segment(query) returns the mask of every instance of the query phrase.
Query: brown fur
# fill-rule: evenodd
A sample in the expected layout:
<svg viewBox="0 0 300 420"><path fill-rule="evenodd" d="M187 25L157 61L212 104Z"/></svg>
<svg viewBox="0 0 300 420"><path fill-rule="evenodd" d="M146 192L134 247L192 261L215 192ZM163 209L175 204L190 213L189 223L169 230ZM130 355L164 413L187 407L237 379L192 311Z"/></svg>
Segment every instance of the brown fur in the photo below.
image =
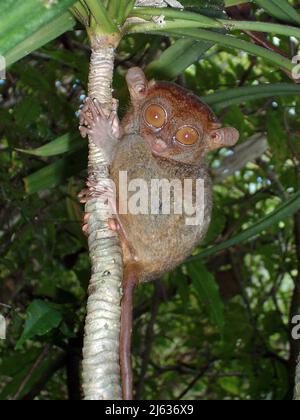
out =
<svg viewBox="0 0 300 420"><path fill-rule="evenodd" d="M152 179L168 179L168 180L189 178L195 180L201 177L205 183L205 217L204 224L200 226L186 226L186 215L178 215L174 214L166 215L161 214L155 215L144 215L118 214L130 244L136 249L138 261L139 281L147 281L160 276L165 272L174 268L190 255L195 247L203 238L209 226L212 205L211 182L205 165L196 167L168 160L153 157L148 142L138 135L129 135L122 139L116 153L111 169L111 176L117 187L119 183L119 171L128 171L128 183L133 179L142 179L146 181L149 189ZM125 266L132 263L132 259L125 242L123 245ZM119 199L119 194L117 194L117 204ZM171 212L172 210L172 198L171 200Z"/></svg>

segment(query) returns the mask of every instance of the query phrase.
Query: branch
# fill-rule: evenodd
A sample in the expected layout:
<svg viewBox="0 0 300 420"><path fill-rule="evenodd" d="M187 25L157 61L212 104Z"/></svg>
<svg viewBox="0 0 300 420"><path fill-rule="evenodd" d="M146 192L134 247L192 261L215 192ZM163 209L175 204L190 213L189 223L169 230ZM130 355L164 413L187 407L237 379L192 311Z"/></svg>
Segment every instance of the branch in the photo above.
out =
<svg viewBox="0 0 300 420"><path fill-rule="evenodd" d="M205 375L215 362L215 360L210 360L207 365L203 367L203 368L195 377L189 384L186 388L186 389L182 391L176 399L177 400L181 400L193 387L198 381L200 379Z"/></svg>
<svg viewBox="0 0 300 420"><path fill-rule="evenodd" d="M21 383L17 391L13 397L12 400L18 400L21 394L28 383L34 374L35 372L40 366L43 362L46 357L48 356L51 346L48 344L34 363L27 374L24 379Z"/></svg>
<svg viewBox="0 0 300 420"><path fill-rule="evenodd" d="M265 153L268 148L268 142L265 134L261 133L257 133L251 137L243 143L235 147L234 151L232 156L226 157L223 160L220 168L215 169L212 171L216 182L219 183L236 172L244 168L248 164L246 163L252 162L261 157Z"/></svg>

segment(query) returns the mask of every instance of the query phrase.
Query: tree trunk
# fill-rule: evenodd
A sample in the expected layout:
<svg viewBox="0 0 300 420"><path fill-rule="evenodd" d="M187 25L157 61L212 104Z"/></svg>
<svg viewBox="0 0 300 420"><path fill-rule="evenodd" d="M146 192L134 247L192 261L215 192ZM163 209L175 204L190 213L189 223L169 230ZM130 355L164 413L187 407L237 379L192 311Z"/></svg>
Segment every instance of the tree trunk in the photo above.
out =
<svg viewBox="0 0 300 420"><path fill-rule="evenodd" d="M88 222L88 241L92 270L91 278L88 293L87 313L85 331L83 354L83 384L84 396L85 400L121 399L119 356L120 309L122 270L122 253L117 234L109 230L107 221L112 215L106 203L102 192L109 188L109 174L108 165L103 156L102 151L89 140L89 155L87 187L91 195L85 207L86 212L90 214ZM89 96L97 99L109 109L111 108L112 96L112 81L115 51L113 47L103 45L106 40L99 37L90 36L92 51L90 64L89 83Z"/></svg>

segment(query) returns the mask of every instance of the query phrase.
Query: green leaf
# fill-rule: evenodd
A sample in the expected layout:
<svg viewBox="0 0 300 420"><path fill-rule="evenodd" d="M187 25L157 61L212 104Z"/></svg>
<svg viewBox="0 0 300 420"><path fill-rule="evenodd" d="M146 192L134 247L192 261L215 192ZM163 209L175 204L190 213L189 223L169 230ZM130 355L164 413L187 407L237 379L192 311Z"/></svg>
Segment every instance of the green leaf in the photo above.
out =
<svg viewBox="0 0 300 420"><path fill-rule="evenodd" d="M8 361L7 357L3 362L3 364L10 363L15 365L15 372L13 375L9 374L10 380L6 386L1 388L0 400L9 400L13 399L17 396L18 401L21 399L35 387L39 387L41 382L44 383L46 378L51 378L54 373L61 367L63 366L63 353L57 351L54 353L47 355L43 355L39 349L31 348L26 354L18 352L14 352L14 355ZM39 363L37 367L37 361L40 357ZM26 357L28 355L31 357Z"/></svg>
<svg viewBox="0 0 300 420"><path fill-rule="evenodd" d="M289 4L287 0L255 0L256 3L272 16L284 21L295 23L300 23L300 16L298 12Z"/></svg>
<svg viewBox="0 0 300 420"><path fill-rule="evenodd" d="M25 127L26 125L34 122L40 117L42 108L39 102L28 96L25 96L22 100L15 105L13 110L14 114L14 116L18 124Z"/></svg>
<svg viewBox="0 0 300 420"><path fill-rule="evenodd" d="M34 300L29 306L27 310L27 318L25 324L24 330L21 336L16 345L16 349L20 349L25 342L35 336L44 336L52 330L58 327L62 320L62 316L60 312L55 309L52 305L44 301L38 300Z"/></svg>
<svg viewBox="0 0 300 420"><path fill-rule="evenodd" d="M202 302L207 306L210 316L212 322L219 328L220 332L223 331L225 322L224 317L224 306L221 298L219 292L218 287L213 275L209 272L203 264L199 262L195 262L188 265L187 269L189 274L191 278L199 299Z"/></svg>
<svg viewBox="0 0 300 420"><path fill-rule="evenodd" d="M73 175L78 174L82 170L86 168L87 162L87 155L81 151L74 153L67 157L59 160L35 172L24 179L25 189L28 194L33 194L46 189L52 188L65 183L66 179Z"/></svg>
<svg viewBox="0 0 300 420"><path fill-rule="evenodd" d="M79 135L72 136L69 132L58 138L38 148L34 149L16 149L17 151L28 154L40 157L48 157L62 154L76 150L85 146L85 144L82 140Z"/></svg>
<svg viewBox="0 0 300 420"><path fill-rule="evenodd" d="M157 60L153 61L146 69L147 75L154 78L158 77L168 80L173 80L179 75L183 73L185 69L195 62L199 61L206 51L210 49L214 44L210 42L200 42L193 40L181 39L176 41L173 45L164 51Z"/></svg>
<svg viewBox="0 0 300 420"><path fill-rule="evenodd" d="M275 211L260 220L252 226L237 235L222 243L218 245L212 247L206 250L201 252L197 255L187 260L190 262L205 258L215 254L221 251L229 248L235 245L237 245L250 239L261 233L279 222L291 216L300 210L300 190L297 193L284 203L278 207Z"/></svg>
<svg viewBox="0 0 300 420"><path fill-rule="evenodd" d="M288 71L288 72L292 72L294 68L294 64L288 59L279 54L275 53L264 48L243 40L231 35L225 35L221 34L211 31L196 28L192 29L169 29L164 31L160 31L160 34L165 33L174 36L185 37L189 37L193 39L214 42L219 45L225 46L229 48L244 51L254 56L262 58L276 66Z"/></svg>
<svg viewBox="0 0 300 420"><path fill-rule="evenodd" d="M288 59L282 55L269 50L231 35L226 35L211 31L202 29L201 28L223 29L227 25L229 29L233 23L232 21L225 21L225 23L217 19L212 19L205 16L187 12L179 18L176 17L180 12L173 9L166 9L165 14L171 18L174 14L175 20L166 21L164 26L152 22L141 23L128 25L127 29L127 33L134 33L147 32L155 34L186 38L188 37L200 41L204 41L213 42L219 45L225 46L229 48L244 51L254 56L262 58L283 69L291 73L294 68L294 64ZM289 27L289 33L294 35L297 30L300 35L300 29ZM266 24L262 28L260 23L260 31L265 30ZM147 13L143 16L143 9L140 15L142 17L147 17ZM253 22L249 22L254 31ZM281 29L284 26L279 25ZM151 9L149 12L153 13Z"/></svg>
<svg viewBox="0 0 300 420"><path fill-rule="evenodd" d="M113 21L109 15L102 1L94 0L85 0L85 3L88 8L93 16L97 24L97 30L99 30L100 29L103 34L117 32L118 29L116 24Z"/></svg>
<svg viewBox="0 0 300 420"><path fill-rule="evenodd" d="M181 4L186 8L190 8L194 10L199 10L203 11L204 10L211 14L214 13L214 14L219 13L224 9L224 0L180 0Z"/></svg>
<svg viewBox="0 0 300 420"><path fill-rule="evenodd" d="M296 94L300 94L300 86L290 83L276 83L274 84L270 84L242 87L220 91L216 93L208 95L202 98L206 103L218 110L234 105L238 105L244 102L252 101L270 97L289 96L295 96Z"/></svg>
<svg viewBox="0 0 300 420"><path fill-rule="evenodd" d="M286 136L286 131L282 124L277 112L275 112L268 116L267 121L267 126L268 142L272 151L273 156L275 157L281 167L282 162L289 158L290 152L289 148L288 143L284 140Z"/></svg>
<svg viewBox="0 0 300 420"><path fill-rule="evenodd" d="M5 53L6 65L9 66L22 58L56 38L61 35L65 32L72 29L75 25L75 20L69 12L57 18L50 23L46 25L41 29L32 34L20 41L17 45L13 46ZM1 41L0 43L0 49L1 47Z"/></svg>
<svg viewBox="0 0 300 420"><path fill-rule="evenodd" d="M218 381L218 382L223 389L229 393L234 395L237 396L239 395L240 391L241 383L241 379L236 377L232 377L228 378L224 377L226 378L220 378Z"/></svg>
<svg viewBox="0 0 300 420"><path fill-rule="evenodd" d="M0 371L1 375L10 377L14 377L22 370L35 361L39 353L39 349L32 349L32 351L24 353L19 352L8 356L2 356L1 359Z"/></svg>
<svg viewBox="0 0 300 420"><path fill-rule="evenodd" d="M175 9L167 9L141 8L134 12L135 15L146 20L147 22L128 25L127 31L132 33L144 31L145 32L155 31L168 32L177 29L199 28L206 29L216 29L228 31L239 30L246 31L244 30L272 33L279 35L299 37L300 39L300 29L296 27L274 23L255 21L224 19L224 14L216 18L206 14L179 11ZM153 21L153 16L160 16L163 14L165 20L163 25L159 25L155 22L148 20L151 18Z"/></svg>
<svg viewBox="0 0 300 420"><path fill-rule="evenodd" d="M116 0L109 0L108 5L108 11L110 16L118 25L122 25L128 16L132 11L135 3L135 0L128 0L124 1Z"/></svg>
<svg viewBox="0 0 300 420"><path fill-rule="evenodd" d="M6 65L8 66L38 48L59 36L66 31L72 29L76 21L67 10L74 2L74 0L61 0L49 6L47 1L33 0L18 0L10 7L4 15L1 10L0 27L0 54L4 56L6 60Z"/></svg>
<svg viewBox="0 0 300 420"><path fill-rule="evenodd" d="M242 4L249 3L249 0L225 0L225 7L228 8L226 7L236 6Z"/></svg>

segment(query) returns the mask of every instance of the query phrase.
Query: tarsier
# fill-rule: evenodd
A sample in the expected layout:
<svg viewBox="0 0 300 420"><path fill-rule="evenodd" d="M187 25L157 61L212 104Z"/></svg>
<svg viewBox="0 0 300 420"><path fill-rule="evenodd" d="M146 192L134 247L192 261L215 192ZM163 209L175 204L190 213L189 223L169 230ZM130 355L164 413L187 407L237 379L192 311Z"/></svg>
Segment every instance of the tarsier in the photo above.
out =
<svg viewBox="0 0 300 420"><path fill-rule="evenodd" d="M204 187L203 200L199 205L204 206L204 216L201 223L195 226L187 225L184 211L180 214L150 214L122 214L116 209L116 222L109 221L109 228L119 230L124 262L123 293L121 314L120 356L123 394L123 399L132 399L131 343L133 290L136 284L158 278L164 273L174 268L188 257L206 234L211 220L212 200L212 187L208 169L205 163L205 156L208 152L221 148L234 146L240 137L236 128L222 128L210 108L192 93L173 83L148 81L140 68L133 68L128 71L126 78L131 98L131 107L120 124L116 112L116 101L112 112L108 117L98 101L88 98L80 116L80 130L83 137L88 136L103 152L110 165L110 174L117 188L117 207L123 204L119 202L120 194L118 188L120 171L127 171L128 182L135 179L144 179L150 188L152 179L179 180L203 180ZM87 230L88 214L83 229ZM175 201L172 195L171 204ZM88 200L88 195L83 200Z"/></svg>

